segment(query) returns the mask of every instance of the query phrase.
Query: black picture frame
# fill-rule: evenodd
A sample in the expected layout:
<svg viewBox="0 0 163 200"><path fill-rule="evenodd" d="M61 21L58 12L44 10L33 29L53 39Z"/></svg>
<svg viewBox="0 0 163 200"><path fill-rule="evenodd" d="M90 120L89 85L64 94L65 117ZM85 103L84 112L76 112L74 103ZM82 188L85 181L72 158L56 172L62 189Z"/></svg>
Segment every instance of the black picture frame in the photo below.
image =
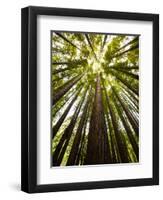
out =
<svg viewBox="0 0 163 200"><path fill-rule="evenodd" d="M21 190L29 193L46 192L63 191L72 190L95 189L106 188L125 187L136 186L159 185L159 14L132 13L124 12L103 11L95 10L69 9L63 8L38 7L30 6L30 7L22 8L21 15L21 78L22 76L21 85ZM91 18L117 19L130 20L149 21L153 23L153 94L153 177L151 178L132 179L124 180L103 181L87 182L67 183L57 184L37 185L37 120L37 51L37 15L65 16Z"/></svg>

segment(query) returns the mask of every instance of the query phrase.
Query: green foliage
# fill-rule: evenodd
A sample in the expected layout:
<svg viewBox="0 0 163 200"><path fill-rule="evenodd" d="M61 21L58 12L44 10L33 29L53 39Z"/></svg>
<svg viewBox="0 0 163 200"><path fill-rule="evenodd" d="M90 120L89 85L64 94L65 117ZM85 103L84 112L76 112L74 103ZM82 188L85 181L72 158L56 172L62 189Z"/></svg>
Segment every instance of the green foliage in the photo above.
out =
<svg viewBox="0 0 163 200"><path fill-rule="evenodd" d="M91 121L94 115L94 106L99 107L100 112L96 115L104 115L103 121L94 119L99 127L106 127L107 131L107 138L108 150L104 149L105 153L110 155L106 163L138 162L139 158L136 153L132 143L131 138L135 141L135 144L139 146L139 135L133 127L133 123L139 126L139 103L138 99L139 91L139 38L136 36L114 35L74 33L67 32L57 33L53 32L51 40L51 60L52 64L51 69L51 82L52 100L54 95L59 95L59 99L52 107L52 129L56 123L62 116L67 107L72 101L77 93L78 97L72 105L58 131L54 138L52 138L52 155L53 165L66 166L70 155L73 151L77 152L73 157L73 165L82 165L86 164L86 159L88 164L88 156L89 150L88 145L94 145L94 141L90 141L89 137L90 133ZM82 125L81 135L76 131L83 112L85 112L85 118ZM71 125L72 131L65 136L65 129ZM96 96L100 94L101 89L101 101L99 98L96 105L94 105ZM89 105L88 109L84 111L84 106L87 101L89 101ZM97 77L101 80L100 85L97 89ZM82 75L76 82L72 82L75 77ZM76 141L78 145L76 145L73 150L73 145ZM77 104L81 101L81 107ZM56 150L59 145L60 151ZM61 155L64 148L64 155ZM77 120L73 117L77 115ZM104 130L99 133L104 134ZM94 135L94 140L98 139ZM100 140L98 144L103 144ZM125 119L125 125L122 119ZM98 138L104 138L100 136ZM124 110L124 105L126 106Z"/></svg>

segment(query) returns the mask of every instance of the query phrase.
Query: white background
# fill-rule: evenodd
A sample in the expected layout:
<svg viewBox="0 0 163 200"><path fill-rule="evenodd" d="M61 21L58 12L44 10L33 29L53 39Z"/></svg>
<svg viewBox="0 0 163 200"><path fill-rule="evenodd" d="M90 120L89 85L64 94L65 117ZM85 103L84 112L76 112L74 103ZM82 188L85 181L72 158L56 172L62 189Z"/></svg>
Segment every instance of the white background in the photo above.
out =
<svg viewBox="0 0 163 200"><path fill-rule="evenodd" d="M20 8L29 5L51 6L73 8L101 9L121 11L142 12L160 13L160 35L163 34L161 6L162 0L149 1L145 0L139 0L135 1L127 0L115 0L111 1L107 0L81 0L83 1L75 0L32 0L26 1L16 0L18 1L10 0L1 1L0 14L1 29L0 30L0 98L0 136L1 134L0 143L0 198L3 199L46 199L50 200L53 199L76 199L85 199L89 198L96 199L114 199L115 200L120 198L125 200L129 199L136 200L146 198L149 200L158 199L156 200L162 199L163 194L162 175L160 171L160 186L141 187L129 188L107 189L100 190L80 191L71 192L49 193L31 195L20 192L20 118L20 90L21 88L20 83L21 79L20 62L20 46L21 42L20 35ZM161 103L160 108L160 141L162 140L163 122L162 124L163 116L163 108ZM163 166L163 157L160 156L160 170ZM163 102L163 92L160 91L160 102ZM163 71L160 67L160 77L163 77ZM162 154L163 150L163 146L160 144L160 153ZM160 82L160 89L163 86L163 78ZM160 55L160 66L163 62L163 61ZM160 38L160 43L163 41Z"/></svg>

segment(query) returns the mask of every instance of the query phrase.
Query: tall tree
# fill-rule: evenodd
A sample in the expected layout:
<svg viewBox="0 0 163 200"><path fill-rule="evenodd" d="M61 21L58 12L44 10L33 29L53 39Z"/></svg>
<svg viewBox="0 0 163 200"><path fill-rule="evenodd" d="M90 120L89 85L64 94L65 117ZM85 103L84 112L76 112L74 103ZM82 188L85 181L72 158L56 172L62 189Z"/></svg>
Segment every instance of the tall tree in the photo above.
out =
<svg viewBox="0 0 163 200"><path fill-rule="evenodd" d="M85 164L100 164L109 163L111 162L109 146L107 133L107 129L104 115L102 98L101 83L101 79L99 74L97 74L96 83L96 88L94 100L94 104L91 117L90 124L88 139L87 153L85 161Z"/></svg>

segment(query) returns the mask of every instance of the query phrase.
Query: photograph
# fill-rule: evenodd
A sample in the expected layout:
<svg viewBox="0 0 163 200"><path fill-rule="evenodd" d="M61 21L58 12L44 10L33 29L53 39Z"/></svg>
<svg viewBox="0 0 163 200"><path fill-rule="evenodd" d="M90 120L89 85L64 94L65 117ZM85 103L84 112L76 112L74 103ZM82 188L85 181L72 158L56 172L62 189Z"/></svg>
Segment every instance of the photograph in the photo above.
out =
<svg viewBox="0 0 163 200"><path fill-rule="evenodd" d="M51 116L51 167L73 166L115 164L128 164L139 163L139 108L139 39L140 35L106 33L57 31L53 30L51 32Z"/></svg>

